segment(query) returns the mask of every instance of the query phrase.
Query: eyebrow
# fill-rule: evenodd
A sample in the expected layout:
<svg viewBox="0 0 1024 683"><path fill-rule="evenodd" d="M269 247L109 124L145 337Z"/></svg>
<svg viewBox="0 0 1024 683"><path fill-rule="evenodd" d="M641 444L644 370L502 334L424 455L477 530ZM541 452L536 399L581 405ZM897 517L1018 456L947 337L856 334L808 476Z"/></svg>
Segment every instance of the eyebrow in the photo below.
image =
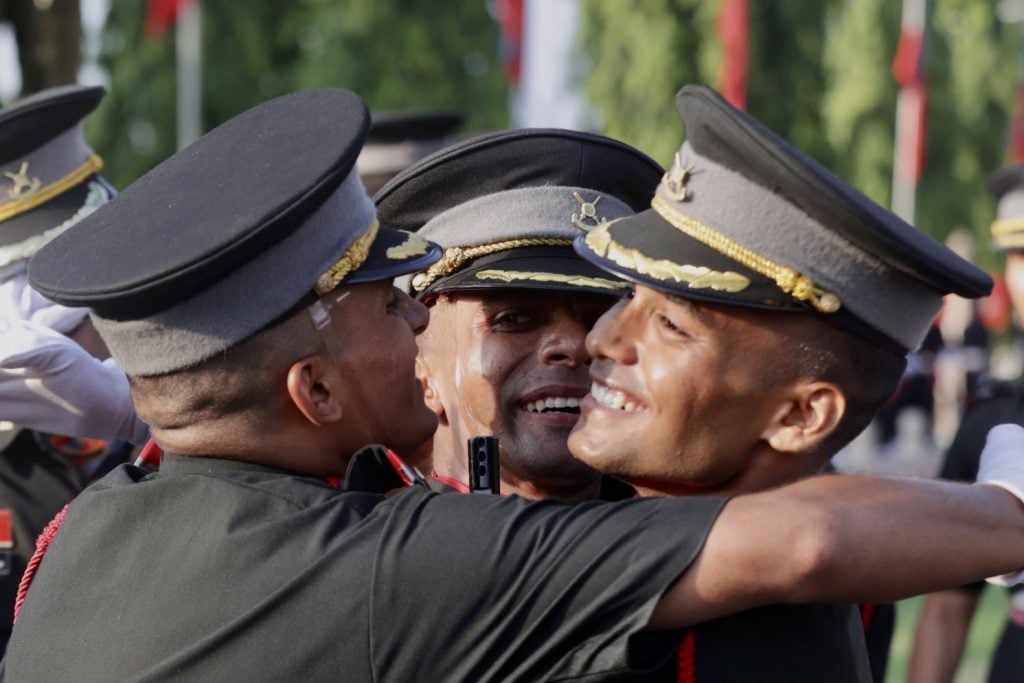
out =
<svg viewBox="0 0 1024 683"><path fill-rule="evenodd" d="M712 318L708 309L696 302L670 293L663 293L664 297L672 303L685 309L687 313L692 315L705 325L711 325Z"/></svg>

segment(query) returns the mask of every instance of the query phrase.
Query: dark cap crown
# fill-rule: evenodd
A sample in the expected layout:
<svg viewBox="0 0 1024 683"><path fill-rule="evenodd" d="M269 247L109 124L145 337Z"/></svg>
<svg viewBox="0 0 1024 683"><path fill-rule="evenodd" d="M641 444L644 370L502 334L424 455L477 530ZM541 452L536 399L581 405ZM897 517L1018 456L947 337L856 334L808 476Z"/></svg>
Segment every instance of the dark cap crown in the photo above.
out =
<svg viewBox="0 0 1024 683"><path fill-rule="evenodd" d="M518 129L480 135L448 147L424 159L395 177L374 196L382 221L400 229L417 230L443 211L480 197L511 189L546 186L580 187L599 191L616 197L636 210L646 208L663 169L647 155L624 143L597 134L557 129Z"/></svg>
<svg viewBox="0 0 1024 683"><path fill-rule="evenodd" d="M867 198L746 113L735 109L716 92L701 86L685 86L675 100L688 136L658 188L649 211L602 226L576 241L581 254L616 274L686 298L780 311L808 311L823 315L836 324L883 347L904 352L918 347L948 292L974 298L986 294L992 287L990 276Z"/></svg>
<svg viewBox="0 0 1024 683"><path fill-rule="evenodd" d="M297 92L263 103L233 118L151 170L110 203L40 250L28 268L32 286L58 303L89 306L108 345L129 374L150 375L190 366L243 340L274 321L315 293L323 294L341 283L385 279L431 264L441 251L417 236L379 227L373 206L353 168L370 123L366 106L358 96L345 90L321 89Z"/></svg>

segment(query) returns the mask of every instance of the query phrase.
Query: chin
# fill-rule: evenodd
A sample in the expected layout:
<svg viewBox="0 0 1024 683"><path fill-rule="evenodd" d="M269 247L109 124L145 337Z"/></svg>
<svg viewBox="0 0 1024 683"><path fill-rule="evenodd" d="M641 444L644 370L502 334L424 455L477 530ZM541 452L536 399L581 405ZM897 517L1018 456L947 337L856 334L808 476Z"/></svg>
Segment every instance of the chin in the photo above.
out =
<svg viewBox="0 0 1024 683"><path fill-rule="evenodd" d="M608 452L607 443L603 444L586 433L584 429L576 428L570 435L568 441L569 452L573 459L584 464L590 468L605 471L604 467L605 461L601 456L603 451Z"/></svg>

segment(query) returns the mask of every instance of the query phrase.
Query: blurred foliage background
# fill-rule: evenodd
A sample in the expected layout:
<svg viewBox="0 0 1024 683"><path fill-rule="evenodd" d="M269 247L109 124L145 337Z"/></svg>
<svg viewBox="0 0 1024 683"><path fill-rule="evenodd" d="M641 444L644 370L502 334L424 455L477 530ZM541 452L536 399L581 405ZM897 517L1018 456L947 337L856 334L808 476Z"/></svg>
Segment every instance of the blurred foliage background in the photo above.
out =
<svg viewBox="0 0 1024 683"><path fill-rule="evenodd" d="M303 87L329 85L351 88L363 95L373 109L436 108L465 110L469 117L462 134L509 126L510 89L501 72L501 45L493 0L296 0L291 2L203 0L203 121L207 130L259 101ZM900 3L892 0L750 0L748 110L884 206L890 201L896 93L891 67L899 35ZM971 230L982 247L994 209L984 186L988 174L1004 163L1009 119L1018 76L1022 27L997 20L994 0L930 0L927 62L930 82L926 166L917 197L917 225L941 239L957 226ZM581 85L595 113L598 131L634 144L666 164L685 135L673 106L673 94L685 82L716 84L723 59L716 23L722 0L645 0L641 3L580 0L581 23L575 46L586 68ZM100 61L109 73L110 94L87 124L88 137L107 161L107 176L122 187L174 151L175 78L173 29L158 39L144 35L146 1L112 0L100 46ZM74 30L79 0L0 0L0 20L29 19L26 37L42 45L47 35L63 46ZM46 66L68 58L38 50L21 52L26 93L67 79L66 71ZM979 259L992 258L985 249L978 249Z"/></svg>
<svg viewBox="0 0 1024 683"><path fill-rule="evenodd" d="M750 3L748 110L885 207L890 201L897 87L890 71L900 32L900 3L889 0L756 0ZM989 174L1004 163L1012 101L1016 87L1021 36L1020 25L1000 23L988 0L930 0L927 61L930 83L926 164L917 197L917 225L940 239L959 226L971 230L983 246L995 208L984 186ZM580 48L592 58L593 68L585 84L587 95L603 117L605 133L640 147L666 164L684 135L670 95L684 82L715 84L723 56L715 25L720 2L696 0L649 0L641 5L585 0ZM979 261L988 258L986 249L979 249Z"/></svg>

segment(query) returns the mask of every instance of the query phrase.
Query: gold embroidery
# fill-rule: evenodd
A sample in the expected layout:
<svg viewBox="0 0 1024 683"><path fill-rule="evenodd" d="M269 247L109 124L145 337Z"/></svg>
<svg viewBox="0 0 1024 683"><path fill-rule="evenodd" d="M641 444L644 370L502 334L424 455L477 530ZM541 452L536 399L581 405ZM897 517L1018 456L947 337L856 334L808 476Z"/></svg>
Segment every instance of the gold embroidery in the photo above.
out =
<svg viewBox="0 0 1024 683"><path fill-rule="evenodd" d="M96 155L90 155L85 162L58 180L48 185L39 187L26 195L15 196L12 190L7 193L14 201L0 203L0 222L35 208L68 190L84 181L89 176L99 172L103 166L102 160ZM20 174L12 174L5 172L8 177L20 176L27 171L27 162L24 162ZM16 187L19 181L15 179Z"/></svg>
<svg viewBox="0 0 1024 683"><path fill-rule="evenodd" d="M461 268L467 262L480 257L511 249L538 246L572 246L572 240L561 238L538 237L506 240L494 243L463 247L448 247L440 259L426 270L414 276L411 283L414 290L418 292L422 292L438 279L450 275Z"/></svg>
<svg viewBox="0 0 1024 683"><path fill-rule="evenodd" d="M606 223L589 233L585 240L587 244L595 253L637 273L648 275L662 281L673 281L686 283L691 289L710 289L715 291L736 292L743 291L750 283L749 279L741 274L730 271L723 272L711 270L707 267L679 264L669 260L651 258L636 249L626 247L614 241L609 234L610 223Z"/></svg>
<svg viewBox="0 0 1024 683"><path fill-rule="evenodd" d="M776 263L739 244L712 228L682 213L660 196L656 196L652 201L652 208L667 222L685 234L759 274L773 280L780 289L797 300L809 302L815 309L822 313L834 313L840 309L841 301L838 296L821 288L808 277L791 268Z"/></svg>
<svg viewBox="0 0 1024 683"><path fill-rule="evenodd" d="M386 250L386 258L393 260L404 260L414 256L426 254L430 246L428 241L413 233L408 233L404 242L398 245L391 247Z"/></svg>
<svg viewBox="0 0 1024 683"><path fill-rule="evenodd" d="M1006 247L1016 247L1024 244L1024 217L1016 217L1008 219L1002 219L994 221L991 227L991 232L993 237L997 244Z"/></svg>
<svg viewBox="0 0 1024 683"><path fill-rule="evenodd" d="M484 280L499 280L504 282L523 281L553 282L575 286L616 290L621 290L629 287L626 283L600 278L552 273L527 271L522 272L498 270L484 270L475 274L476 278Z"/></svg>
<svg viewBox="0 0 1024 683"><path fill-rule="evenodd" d="M44 245L79 221L89 215L112 198L111 192L98 181L90 181L87 187L87 195L85 201L75 214L57 226L19 242L5 246L0 248L0 268L16 261L29 258L33 255Z"/></svg>
<svg viewBox="0 0 1024 683"><path fill-rule="evenodd" d="M667 195L672 199L680 202L687 201L688 197L688 190L685 185L690 175L694 169L692 165L684 167L681 156L680 151L677 151L674 158L674 163L670 170L663 175L662 182L664 188Z"/></svg>
<svg viewBox="0 0 1024 683"><path fill-rule="evenodd" d="M571 221L574 226L586 232L591 230L607 220L604 218L598 218L596 206L602 197L598 195L591 201L587 201L578 193L573 190L573 196L580 205L580 210L578 214L574 212L571 217Z"/></svg>
<svg viewBox="0 0 1024 683"><path fill-rule="evenodd" d="M333 290L349 274L357 269L365 262L371 246L377 235L379 224L375 216L366 232L353 243L336 263L318 278L315 287L315 292L321 296Z"/></svg>
<svg viewBox="0 0 1024 683"><path fill-rule="evenodd" d="M41 182L38 177L33 178L29 178L28 173L28 161L23 161L21 165L20 169L17 173L3 172L12 182L12 186L8 191L8 197L11 199L22 199L27 198L35 193L41 187Z"/></svg>

